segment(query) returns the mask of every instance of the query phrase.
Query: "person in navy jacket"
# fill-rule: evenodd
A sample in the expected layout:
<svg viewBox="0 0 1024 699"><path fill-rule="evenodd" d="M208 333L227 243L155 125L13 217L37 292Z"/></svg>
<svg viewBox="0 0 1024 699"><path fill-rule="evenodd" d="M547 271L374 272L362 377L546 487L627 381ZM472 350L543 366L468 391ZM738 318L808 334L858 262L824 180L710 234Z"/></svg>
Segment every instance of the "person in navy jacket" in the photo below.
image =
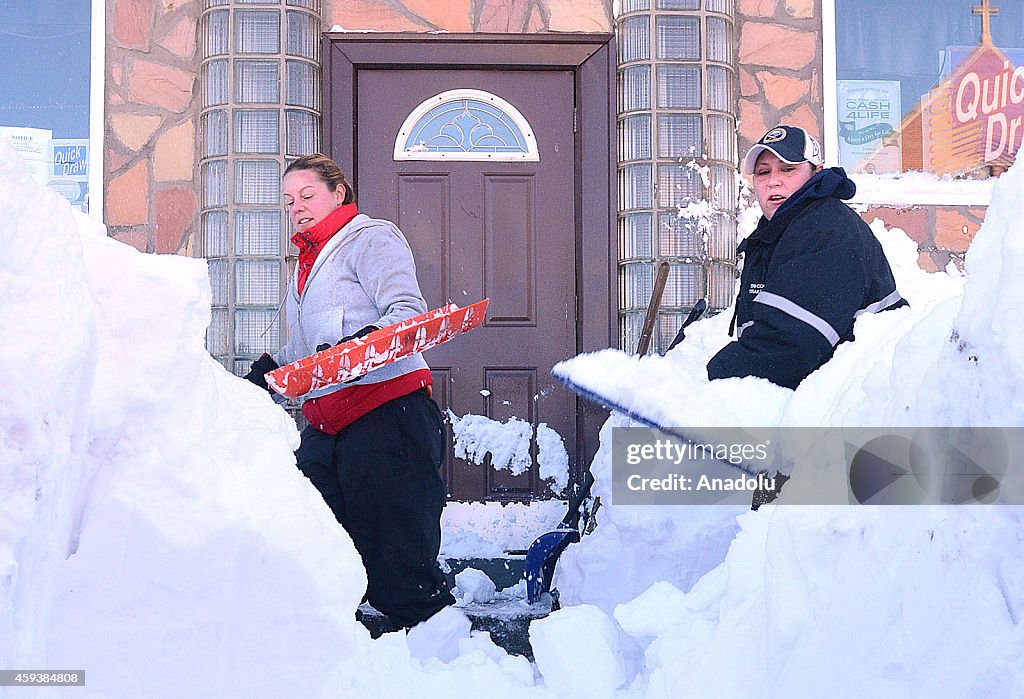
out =
<svg viewBox="0 0 1024 699"><path fill-rule="evenodd" d="M855 195L856 187L841 167L823 168L820 145L804 129L781 124L768 131L747 153L742 164L745 174L752 176L754 191L763 214L754 232L739 244L743 265L732 328L736 339L716 354L707 365L709 379L758 376L784 387L796 388L808 375L828 361L839 343L853 340L854 320L860 315L908 305L897 291L892 271L875 236L861 217L842 201Z"/></svg>

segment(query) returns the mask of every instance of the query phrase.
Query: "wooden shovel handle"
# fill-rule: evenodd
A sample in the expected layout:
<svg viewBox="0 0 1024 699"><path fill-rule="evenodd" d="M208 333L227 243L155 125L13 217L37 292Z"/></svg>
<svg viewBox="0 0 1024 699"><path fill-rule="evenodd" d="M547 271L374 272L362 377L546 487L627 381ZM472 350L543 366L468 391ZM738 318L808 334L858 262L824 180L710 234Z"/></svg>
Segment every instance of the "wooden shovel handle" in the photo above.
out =
<svg viewBox="0 0 1024 699"><path fill-rule="evenodd" d="M669 262L662 261L659 265L650 301L646 312L643 326L636 350L636 354L642 356L648 351L657 316L670 268Z"/></svg>

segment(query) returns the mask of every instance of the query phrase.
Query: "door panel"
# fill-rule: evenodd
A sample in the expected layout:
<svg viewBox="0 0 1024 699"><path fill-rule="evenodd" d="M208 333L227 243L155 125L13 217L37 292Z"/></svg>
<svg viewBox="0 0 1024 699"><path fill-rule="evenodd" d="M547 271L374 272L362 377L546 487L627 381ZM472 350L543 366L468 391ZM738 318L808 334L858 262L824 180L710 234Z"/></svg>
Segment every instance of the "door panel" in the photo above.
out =
<svg viewBox="0 0 1024 699"><path fill-rule="evenodd" d="M561 435L573 464L577 445L575 398L549 376L555 362L576 354L576 273L575 148L573 128L574 78L570 70L426 70L366 68L357 74L355 183L361 212L395 221L406 235L416 258L418 278L429 307L451 302L464 305L489 295L491 304L484 327L424 355L435 373L435 398L455 415L478 414L502 421L514 416L535 426L542 421ZM530 123L538 143L540 162L393 161L394 140L406 116L422 101L457 87L489 91L514 105ZM544 491L535 466L520 476L455 460L450 451L444 471L452 499L525 499Z"/></svg>

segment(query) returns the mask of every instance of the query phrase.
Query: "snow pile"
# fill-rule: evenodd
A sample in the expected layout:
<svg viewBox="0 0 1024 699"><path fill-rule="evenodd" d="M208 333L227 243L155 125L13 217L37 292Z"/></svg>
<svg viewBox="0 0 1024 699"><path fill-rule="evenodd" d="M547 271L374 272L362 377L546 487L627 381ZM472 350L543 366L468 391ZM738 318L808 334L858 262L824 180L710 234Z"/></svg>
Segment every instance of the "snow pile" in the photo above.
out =
<svg viewBox="0 0 1024 699"><path fill-rule="evenodd" d="M544 677L547 686L559 696L586 699L609 696L627 680L619 647L617 627L604 611L592 605L580 605L560 610L543 619L534 621L530 628L530 641L536 656L538 668Z"/></svg>
<svg viewBox="0 0 1024 699"><path fill-rule="evenodd" d="M723 564L685 594L663 584L615 610L614 616L630 634L650 641L644 656L649 672L637 681L646 697L759 696L901 697L918 696L1020 696L1024 686L1018 663L1024 649L1019 626L1024 603L1024 568L1013 552L1021 552L1021 514L1018 508L815 508L777 507L743 517L743 527Z"/></svg>
<svg viewBox="0 0 1024 699"><path fill-rule="evenodd" d="M813 468L798 469L777 503L755 512L718 510L718 522L700 507L601 507L596 531L565 552L556 584L570 602L591 602L612 613L620 628L643 651L627 665L638 668L629 687L649 697L714 696L1020 696L1024 690L1024 636L1019 632L1024 604L1024 510L1020 507L787 507L788 491L846 471L845 460L819 459ZM872 227L892 261L898 287L912 307L860 318L855 328L857 341L839 346L834 359L791 392L756 378L707 382L703 364L716 348L704 331L721 338L720 316L697 324L689 340L666 357L631 358L610 351L568 362L563 368L574 379L615 393L627 404L676 426L719 424L770 426L1024 426L1024 330L1018 322L1024 302L1024 246L1014 223L1024 219L1024 164L1018 163L998 181L988 217L966 258L967 278L951 273L926 274L915 266L916 246L897 230L888 230L877 220ZM599 495L609 498L611 426L630 423L617 414L606 425L594 467ZM737 532L731 545L721 534Z"/></svg>
<svg viewBox="0 0 1024 699"><path fill-rule="evenodd" d="M476 603L488 603L494 599L496 592L496 586L484 572L473 568L467 568L455 575L456 588L452 592L461 605Z"/></svg>
<svg viewBox="0 0 1024 699"><path fill-rule="evenodd" d="M375 643L353 616L366 584L361 562L349 539L315 489L295 468L293 453L298 437L293 421L264 392L226 372L203 348L210 302L206 265L199 260L142 254L107 237L102 226L72 210L64 199L32 181L15 152L0 142L0 240L6 253L0 262L4 298L0 308L4 350L0 357L0 503L0 668L85 670L89 696L401 696L470 693L487 686L495 696L520 696L536 682L528 662L510 658L485 637L456 639L461 655L450 667L437 658L413 659L403 633Z"/></svg>

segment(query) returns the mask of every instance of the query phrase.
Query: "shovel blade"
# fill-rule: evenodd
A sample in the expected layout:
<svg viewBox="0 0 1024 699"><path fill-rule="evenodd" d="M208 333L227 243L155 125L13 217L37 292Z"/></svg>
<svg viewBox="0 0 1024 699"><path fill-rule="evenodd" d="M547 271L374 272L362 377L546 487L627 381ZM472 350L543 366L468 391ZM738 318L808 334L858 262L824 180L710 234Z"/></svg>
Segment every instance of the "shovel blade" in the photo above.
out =
<svg viewBox="0 0 1024 699"><path fill-rule="evenodd" d="M531 545L527 552L525 564L528 602L532 604L538 601L543 593L550 591L550 586L555 566L560 555L568 545L580 541L580 534L576 529L566 528L547 532L539 536Z"/></svg>

